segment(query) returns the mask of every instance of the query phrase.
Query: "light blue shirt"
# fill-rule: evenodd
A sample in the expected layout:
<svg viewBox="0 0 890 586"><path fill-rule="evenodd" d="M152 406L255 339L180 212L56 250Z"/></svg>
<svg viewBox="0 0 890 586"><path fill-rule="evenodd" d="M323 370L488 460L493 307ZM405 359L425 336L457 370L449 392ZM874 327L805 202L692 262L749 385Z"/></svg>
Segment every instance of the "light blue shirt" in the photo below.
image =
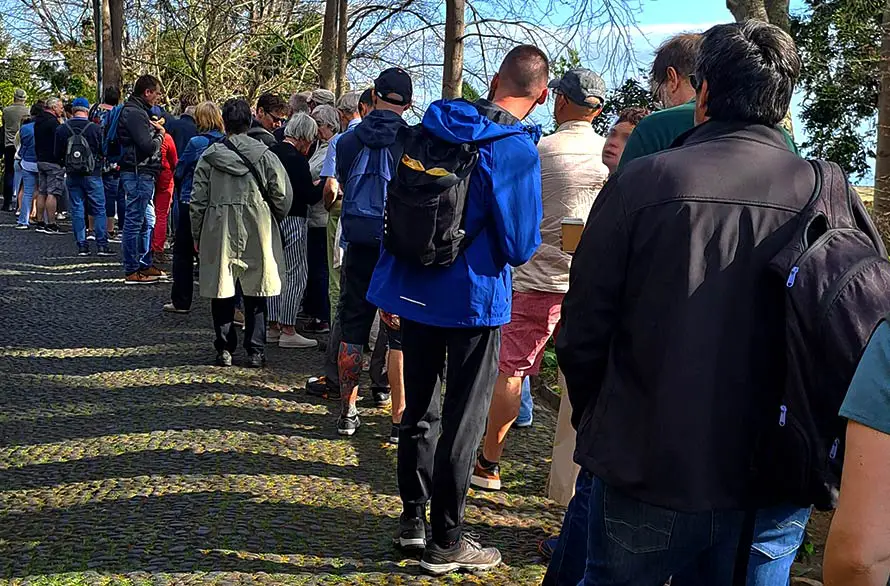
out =
<svg viewBox="0 0 890 586"><path fill-rule="evenodd" d="M339 133L331 138L320 172L320 177L336 177L336 148L339 138L344 134L353 130L355 126L361 123L361 119L357 118L349 121L347 128L343 133Z"/></svg>
<svg viewBox="0 0 890 586"><path fill-rule="evenodd" d="M890 326L885 320L875 330L861 358L840 411L841 416L886 434L890 434Z"/></svg>

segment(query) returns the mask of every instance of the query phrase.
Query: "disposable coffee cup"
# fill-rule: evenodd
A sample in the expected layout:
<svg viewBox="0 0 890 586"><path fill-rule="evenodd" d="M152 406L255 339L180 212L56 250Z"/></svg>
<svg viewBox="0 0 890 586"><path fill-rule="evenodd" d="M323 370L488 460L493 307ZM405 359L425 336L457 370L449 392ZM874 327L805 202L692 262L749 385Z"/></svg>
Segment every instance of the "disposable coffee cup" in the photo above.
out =
<svg viewBox="0 0 890 586"><path fill-rule="evenodd" d="M567 217L562 219L561 225L562 233L562 250L570 254L575 252L580 241L584 228L584 220L580 218L571 218Z"/></svg>

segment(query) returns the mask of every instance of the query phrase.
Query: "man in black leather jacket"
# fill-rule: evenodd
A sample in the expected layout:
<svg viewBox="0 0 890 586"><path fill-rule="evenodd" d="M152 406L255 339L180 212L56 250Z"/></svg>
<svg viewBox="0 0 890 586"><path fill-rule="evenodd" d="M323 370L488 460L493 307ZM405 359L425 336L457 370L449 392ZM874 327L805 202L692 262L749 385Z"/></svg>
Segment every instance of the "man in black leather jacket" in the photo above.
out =
<svg viewBox="0 0 890 586"><path fill-rule="evenodd" d="M123 261L126 284L140 284L157 282L166 278L165 274L152 264L150 240L155 220L153 201L155 181L161 167L160 148L165 130L163 125L151 120L149 111L161 96L159 79L149 75L144 75L137 80L133 93L121 111L117 131L122 156L120 162L121 187L125 194L126 208L122 243Z"/></svg>

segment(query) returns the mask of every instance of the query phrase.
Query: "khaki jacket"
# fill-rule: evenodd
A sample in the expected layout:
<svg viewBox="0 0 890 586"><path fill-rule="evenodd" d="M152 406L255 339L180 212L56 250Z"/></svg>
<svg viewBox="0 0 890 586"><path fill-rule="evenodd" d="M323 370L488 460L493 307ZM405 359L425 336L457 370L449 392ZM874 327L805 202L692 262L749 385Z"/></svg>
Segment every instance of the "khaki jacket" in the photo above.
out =
<svg viewBox="0 0 890 586"><path fill-rule="evenodd" d="M252 175L239 157L220 142L209 146L195 168L190 214L194 239L198 244L200 260L200 295L209 298L227 298L235 296L235 281L240 280L245 296L268 297L280 294L285 267L281 238L277 223L285 217L292 203L292 192L286 172L279 160L265 145L243 134L229 136L233 145L252 162L266 185L270 203L265 202Z"/></svg>

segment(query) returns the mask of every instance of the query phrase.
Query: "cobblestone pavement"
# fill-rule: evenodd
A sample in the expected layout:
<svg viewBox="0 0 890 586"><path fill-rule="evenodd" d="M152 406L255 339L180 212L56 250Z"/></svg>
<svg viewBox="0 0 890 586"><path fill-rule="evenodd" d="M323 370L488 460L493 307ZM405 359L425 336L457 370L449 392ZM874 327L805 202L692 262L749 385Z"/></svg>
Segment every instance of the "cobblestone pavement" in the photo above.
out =
<svg viewBox="0 0 890 586"><path fill-rule="evenodd" d="M307 396L301 389L307 377L319 370L322 354L317 351L269 349L270 367L263 371L213 368L208 304L200 300L189 316L163 314L160 309L170 293L167 285L124 286L118 259L76 258L71 235L51 236L14 231L11 213L0 215L0 570L0 584L538 584L545 568L536 550L538 540L557 530L562 511L544 498L554 415L538 407L535 428L513 432L503 466L504 493L470 493L466 528L502 550L505 564L495 572L478 576L455 574L436 580L421 575L416 559L407 559L390 545L400 508L395 477L395 450L384 442L389 429L388 412L360 403L365 424L354 439L342 440L335 433L335 404Z"/></svg>

